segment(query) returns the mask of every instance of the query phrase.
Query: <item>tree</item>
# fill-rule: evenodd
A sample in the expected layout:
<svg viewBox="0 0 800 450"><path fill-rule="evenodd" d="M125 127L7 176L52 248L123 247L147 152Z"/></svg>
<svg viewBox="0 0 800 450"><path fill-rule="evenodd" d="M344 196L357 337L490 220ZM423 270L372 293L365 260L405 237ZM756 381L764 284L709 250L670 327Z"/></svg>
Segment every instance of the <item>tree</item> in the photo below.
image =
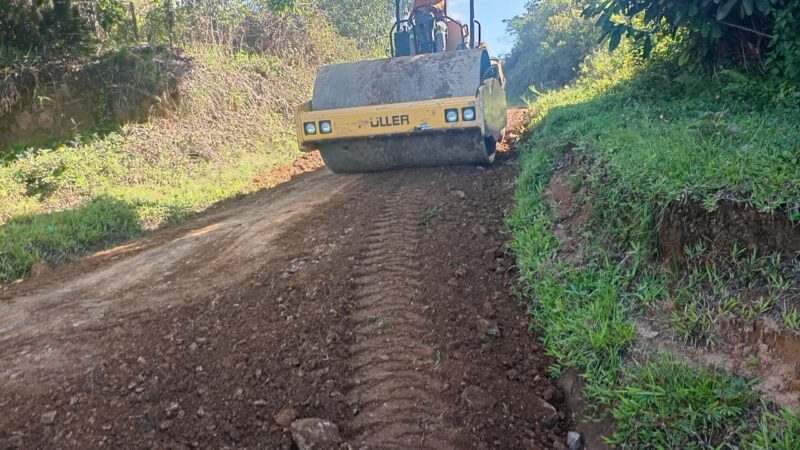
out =
<svg viewBox="0 0 800 450"><path fill-rule="evenodd" d="M318 0L319 7L324 12L331 23L335 26L342 36L353 38L357 40L362 48L387 48L389 31L394 19L394 0Z"/></svg>
<svg viewBox="0 0 800 450"><path fill-rule="evenodd" d="M682 64L696 66L714 64L717 69L734 64L747 68L761 68L770 49L779 47L778 58L784 61L800 58L796 50L791 50L797 41L800 21L797 0L693 0L675 1L653 0L586 0L588 5L585 11L586 17L596 18L604 39L608 40L611 49L616 48L624 37L630 38L638 44L643 54L648 55L659 35L668 34L683 40L684 49L679 59ZM781 17L785 19L786 27L775 28Z"/></svg>
<svg viewBox="0 0 800 450"><path fill-rule="evenodd" d="M514 96L522 96L529 93L529 86L534 86L538 91L559 88L567 84L576 77L581 64L596 46L597 34L591 21L582 16L582 10L574 0L545 0L529 3L525 14L508 21L508 32L515 40L515 45L506 62L506 70L509 75L509 93Z"/></svg>
<svg viewBox="0 0 800 450"><path fill-rule="evenodd" d="M91 23L95 22L102 28L107 30L123 19L123 7L120 0L100 0L75 4L70 0L0 0L0 45L6 49L24 52L32 51L43 56L64 56L86 51L96 38L91 31Z"/></svg>

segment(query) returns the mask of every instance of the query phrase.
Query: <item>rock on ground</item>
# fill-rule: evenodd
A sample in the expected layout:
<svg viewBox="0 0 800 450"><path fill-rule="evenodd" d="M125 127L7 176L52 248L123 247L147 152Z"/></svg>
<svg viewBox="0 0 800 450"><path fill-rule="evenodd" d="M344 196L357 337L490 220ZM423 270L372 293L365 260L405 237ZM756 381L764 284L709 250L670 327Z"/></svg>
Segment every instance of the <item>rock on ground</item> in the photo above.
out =
<svg viewBox="0 0 800 450"><path fill-rule="evenodd" d="M336 445L341 444L342 440L340 434L338 426L326 420L314 418L308 418L295 421L291 425L291 430L293 439L299 450L323 450L331 448Z"/></svg>
<svg viewBox="0 0 800 450"><path fill-rule="evenodd" d="M583 450L583 441L582 437L578 432L570 431L567 436L567 444L568 450Z"/></svg>
<svg viewBox="0 0 800 450"><path fill-rule="evenodd" d="M275 423L285 428L289 427L297 418L297 411L291 408L286 408L276 414L273 418Z"/></svg>
<svg viewBox="0 0 800 450"><path fill-rule="evenodd" d="M542 399L539 399L539 408L543 413L541 420L541 424L545 427L550 428L557 424L560 419L557 409L553 405Z"/></svg>
<svg viewBox="0 0 800 450"><path fill-rule="evenodd" d="M44 413L41 417L41 422L45 425L52 425L54 424L57 413L57 411L50 411L46 413Z"/></svg>

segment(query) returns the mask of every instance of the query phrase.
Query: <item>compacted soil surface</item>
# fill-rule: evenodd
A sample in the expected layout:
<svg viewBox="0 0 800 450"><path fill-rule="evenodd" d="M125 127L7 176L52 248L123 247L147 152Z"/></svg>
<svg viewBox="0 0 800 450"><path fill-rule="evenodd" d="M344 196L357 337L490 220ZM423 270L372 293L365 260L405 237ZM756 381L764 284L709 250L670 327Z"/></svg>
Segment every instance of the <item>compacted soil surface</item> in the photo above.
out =
<svg viewBox="0 0 800 450"><path fill-rule="evenodd" d="M512 295L515 278L513 257L505 251L504 215L511 209L515 169L513 148L506 142L494 166L418 169L344 177L321 169L302 174L276 188L229 202L191 221L63 267L41 270L28 280L3 288L0 298L0 448L302 448L515 449L564 448L571 423L560 393L545 376L550 361L530 327L525 305ZM297 435L304 426L323 426L325 433L311 444Z"/></svg>

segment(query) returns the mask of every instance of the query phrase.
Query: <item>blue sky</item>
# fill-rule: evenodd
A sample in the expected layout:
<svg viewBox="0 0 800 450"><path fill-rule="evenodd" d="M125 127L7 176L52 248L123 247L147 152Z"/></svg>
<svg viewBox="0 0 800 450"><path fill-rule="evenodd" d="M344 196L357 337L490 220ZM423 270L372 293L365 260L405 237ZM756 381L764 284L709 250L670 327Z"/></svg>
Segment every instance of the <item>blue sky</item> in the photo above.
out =
<svg viewBox="0 0 800 450"><path fill-rule="evenodd" d="M513 44L507 36L504 21L524 12L527 0L475 0L476 18L483 24L483 40L487 42L493 55L502 55L510 52ZM468 21L469 15L469 0L448 0L448 13L455 18Z"/></svg>

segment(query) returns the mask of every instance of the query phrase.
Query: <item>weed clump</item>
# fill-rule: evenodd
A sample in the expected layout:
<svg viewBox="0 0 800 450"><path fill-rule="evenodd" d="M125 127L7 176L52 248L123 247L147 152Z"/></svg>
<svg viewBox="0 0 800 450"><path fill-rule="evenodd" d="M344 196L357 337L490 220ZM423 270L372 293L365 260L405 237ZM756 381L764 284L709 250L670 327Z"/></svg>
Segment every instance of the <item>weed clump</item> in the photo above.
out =
<svg viewBox="0 0 800 450"><path fill-rule="evenodd" d="M718 371L692 367L668 355L661 355L646 363L640 363L624 369L618 383L620 387L599 389L596 395L607 401L616 425L616 431L606 441L620 448L671 448L694 449L729 447L735 447L739 440L738 431L742 425L741 420L745 413L757 403L757 396L752 389L752 383Z"/></svg>

